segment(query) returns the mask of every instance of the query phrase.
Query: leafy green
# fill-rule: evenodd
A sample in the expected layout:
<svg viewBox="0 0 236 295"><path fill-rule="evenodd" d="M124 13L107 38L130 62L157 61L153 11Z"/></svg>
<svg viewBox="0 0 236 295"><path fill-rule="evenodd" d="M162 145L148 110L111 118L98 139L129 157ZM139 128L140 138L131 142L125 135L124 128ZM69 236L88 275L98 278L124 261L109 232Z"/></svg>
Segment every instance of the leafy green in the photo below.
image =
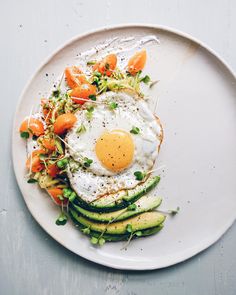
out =
<svg viewBox="0 0 236 295"><path fill-rule="evenodd" d="M140 77L140 82L145 82L143 83L148 84L151 80L149 76L147 75L145 76L141 78Z"/></svg>
<svg viewBox="0 0 236 295"><path fill-rule="evenodd" d="M55 223L57 224L55 225L65 225L66 224L68 219L67 215L63 212L61 212L61 213L58 217Z"/></svg>
<svg viewBox="0 0 236 295"><path fill-rule="evenodd" d="M86 132L86 128L83 123L77 128L76 132L77 134Z"/></svg>
<svg viewBox="0 0 236 295"><path fill-rule="evenodd" d="M90 167L90 166L93 162L93 160L86 157L84 159L83 166L87 168Z"/></svg>
<svg viewBox="0 0 236 295"><path fill-rule="evenodd" d="M101 237L100 239L99 237L98 243L101 247L102 246L105 244L105 239Z"/></svg>
<svg viewBox="0 0 236 295"><path fill-rule="evenodd" d="M98 244L98 238L94 237L91 237L90 242L94 245Z"/></svg>
<svg viewBox="0 0 236 295"><path fill-rule="evenodd" d="M130 129L130 133L135 134L139 134L140 133L140 129L137 127L133 126L131 130Z"/></svg>
<svg viewBox="0 0 236 295"><path fill-rule="evenodd" d="M146 173L145 172L137 171L135 172L134 173L135 178L136 176L136 180L142 181L140 180L142 180L146 177Z"/></svg>
<svg viewBox="0 0 236 295"><path fill-rule="evenodd" d="M127 227L126 228L127 232L132 233L133 229L132 231L132 225L131 224L127 224Z"/></svg>
<svg viewBox="0 0 236 295"><path fill-rule="evenodd" d="M137 209L137 205L133 203L134 204L130 204L127 208L128 211L135 211Z"/></svg>
<svg viewBox="0 0 236 295"><path fill-rule="evenodd" d="M89 94L89 98L93 101L96 101L96 95L91 94L90 96Z"/></svg>
<svg viewBox="0 0 236 295"><path fill-rule="evenodd" d="M28 133L30 132L24 131L20 133L21 137L25 139L28 139L30 134Z"/></svg>
<svg viewBox="0 0 236 295"><path fill-rule="evenodd" d="M82 232L85 234L89 235L90 233L90 228L84 228L83 230L82 228Z"/></svg>
<svg viewBox="0 0 236 295"><path fill-rule="evenodd" d="M112 110L116 109L118 106L119 105L115 102L110 102L109 105L109 109Z"/></svg>
<svg viewBox="0 0 236 295"><path fill-rule="evenodd" d="M27 183L35 183L39 181L33 178L29 178L31 179L28 179Z"/></svg>

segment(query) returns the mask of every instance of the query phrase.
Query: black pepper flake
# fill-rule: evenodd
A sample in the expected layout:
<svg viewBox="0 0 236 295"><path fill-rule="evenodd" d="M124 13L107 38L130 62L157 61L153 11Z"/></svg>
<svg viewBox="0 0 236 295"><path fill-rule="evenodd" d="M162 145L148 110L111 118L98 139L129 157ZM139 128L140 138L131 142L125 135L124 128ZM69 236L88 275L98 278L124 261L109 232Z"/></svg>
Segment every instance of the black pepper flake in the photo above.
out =
<svg viewBox="0 0 236 295"><path fill-rule="evenodd" d="M47 76L45 77L48 77L48 73L44 74Z"/></svg>

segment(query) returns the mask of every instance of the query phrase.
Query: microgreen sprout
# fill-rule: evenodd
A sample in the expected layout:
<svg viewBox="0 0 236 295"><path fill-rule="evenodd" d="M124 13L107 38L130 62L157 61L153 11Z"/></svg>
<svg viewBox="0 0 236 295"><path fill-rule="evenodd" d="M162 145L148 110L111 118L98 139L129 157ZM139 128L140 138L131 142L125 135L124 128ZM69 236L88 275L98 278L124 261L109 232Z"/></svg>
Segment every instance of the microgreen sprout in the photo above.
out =
<svg viewBox="0 0 236 295"><path fill-rule="evenodd" d="M86 128L83 123L77 128L76 133L78 134L86 132Z"/></svg>
<svg viewBox="0 0 236 295"><path fill-rule="evenodd" d="M86 168L90 167L90 166L93 162L93 160L86 157L84 159L83 166Z"/></svg>
<svg viewBox="0 0 236 295"><path fill-rule="evenodd" d="M146 84L149 84L147 83L151 82L151 80L149 76L147 75L145 76L139 79L141 80L138 81L143 82Z"/></svg>
<svg viewBox="0 0 236 295"><path fill-rule="evenodd" d="M88 96L90 100L91 99L92 101L96 101L96 95L92 94Z"/></svg>
<svg viewBox="0 0 236 295"><path fill-rule="evenodd" d="M134 173L135 178L136 176L136 180L140 180L139 181L143 180L146 176L147 174L145 172L137 171L135 172Z"/></svg>
<svg viewBox="0 0 236 295"><path fill-rule="evenodd" d="M108 105L110 110L115 110L118 106L119 105L115 102L110 102L109 105Z"/></svg>
<svg viewBox="0 0 236 295"><path fill-rule="evenodd" d="M137 127L133 126L131 130L130 129L130 133L135 134L136 134L136 135L140 133L140 129Z"/></svg>
<svg viewBox="0 0 236 295"><path fill-rule="evenodd" d="M31 179L28 179L27 183L34 183L39 182L35 179L33 178L29 178Z"/></svg>
<svg viewBox="0 0 236 295"><path fill-rule="evenodd" d="M20 133L21 137L25 139L28 139L30 134L28 133L30 132L24 131Z"/></svg>
<svg viewBox="0 0 236 295"><path fill-rule="evenodd" d="M55 223L57 224L55 225L65 225L66 224L68 219L67 215L63 212L61 212L61 213L58 217Z"/></svg>

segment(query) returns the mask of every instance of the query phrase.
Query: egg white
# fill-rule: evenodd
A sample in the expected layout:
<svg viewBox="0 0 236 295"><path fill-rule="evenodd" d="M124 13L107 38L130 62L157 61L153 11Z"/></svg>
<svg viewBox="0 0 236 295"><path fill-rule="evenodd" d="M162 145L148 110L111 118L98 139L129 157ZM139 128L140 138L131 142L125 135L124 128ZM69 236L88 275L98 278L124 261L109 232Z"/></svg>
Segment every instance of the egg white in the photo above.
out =
<svg viewBox="0 0 236 295"><path fill-rule="evenodd" d="M68 175L71 185L78 195L86 201L90 202L98 198L103 195L116 192L122 189L129 189L134 187L140 182L135 179L134 171L148 171L152 168L157 157L162 138L162 128L154 115L149 109L145 101L125 92L107 92L97 97L97 102L94 106L92 118L88 119L86 115L86 106L92 103L86 103L84 109L76 112L77 121L74 127L67 133L66 140L68 144L67 152L75 161L80 162L85 157L94 160L88 169L79 168L75 173L68 169ZM133 160L129 167L120 172L115 172L108 169L102 165L96 155L95 146L97 139L105 132L120 129L129 133L133 126L140 128L140 134L131 134L133 139L135 148ZM109 102L116 102L119 106L114 110L109 110ZM86 130L85 132L79 133L77 132L82 123Z"/></svg>

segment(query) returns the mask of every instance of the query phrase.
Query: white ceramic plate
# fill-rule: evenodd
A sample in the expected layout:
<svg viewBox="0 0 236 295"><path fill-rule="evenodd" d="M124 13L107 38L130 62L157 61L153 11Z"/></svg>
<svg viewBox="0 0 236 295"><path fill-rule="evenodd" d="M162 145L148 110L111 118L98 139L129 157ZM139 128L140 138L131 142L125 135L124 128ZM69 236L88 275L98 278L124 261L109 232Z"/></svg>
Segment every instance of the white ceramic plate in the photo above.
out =
<svg viewBox="0 0 236 295"><path fill-rule="evenodd" d="M18 183L26 203L31 213L40 225L56 240L65 247L83 257L92 261L114 268L140 270L162 268L182 261L198 253L213 244L233 223L236 213L236 187L235 182L236 160L236 91L235 76L229 68L214 52L191 37L168 28L138 25L129 25L96 31L75 38L58 50L42 65L29 82L22 95L16 112L13 130L13 139L12 146L14 167ZM151 34L159 37L160 45L148 49L148 61L145 70L154 79L160 80L151 93L151 105L159 98L157 113L163 123L165 138L157 164L166 166L160 185L155 193L163 197L163 203L162 208L171 208L180 207L180 213L173 218L168 218L162 231L154 236L137 240L131 243L127 251L121 250L122 243L108 243L101 248L91 246L88 239L80 234L70 222L64 227L55 226L55 219L58 214L58 210L43 191L39 189L34 185L27 184L25 178L25 145L18 133L19 124L29 113L32 106L38 102L40 97L47 94L57 76L61 75L66 65L76 63L77 54L105 40L116 36L120 38L133 36L140 37Z"/></svg>

